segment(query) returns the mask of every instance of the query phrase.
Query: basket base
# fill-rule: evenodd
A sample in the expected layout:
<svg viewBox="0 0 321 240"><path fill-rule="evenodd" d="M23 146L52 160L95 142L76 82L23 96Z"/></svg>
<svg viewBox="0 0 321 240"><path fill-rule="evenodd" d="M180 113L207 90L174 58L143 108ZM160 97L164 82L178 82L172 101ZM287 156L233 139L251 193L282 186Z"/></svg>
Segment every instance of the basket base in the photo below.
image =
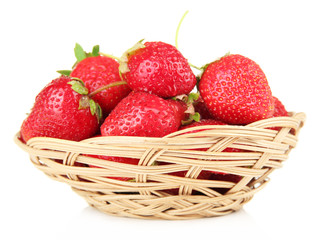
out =
<svg viewBox="0 0 321 240"><path fill-rule="evenodd" d="M237 193L229 194L215 197L187 195L179 195L162 197L151 195L143 195L126 193L122 194L107 195L97 192L89 192L74 188L72 188L76 193L85 198L89 205L106 214L115 216L126 217L141 219L153 219L176 220L193 219L211 217L223 216L239 210L243 207L244 204L251 200L256 189L248 191L240 191Z"/></svg>

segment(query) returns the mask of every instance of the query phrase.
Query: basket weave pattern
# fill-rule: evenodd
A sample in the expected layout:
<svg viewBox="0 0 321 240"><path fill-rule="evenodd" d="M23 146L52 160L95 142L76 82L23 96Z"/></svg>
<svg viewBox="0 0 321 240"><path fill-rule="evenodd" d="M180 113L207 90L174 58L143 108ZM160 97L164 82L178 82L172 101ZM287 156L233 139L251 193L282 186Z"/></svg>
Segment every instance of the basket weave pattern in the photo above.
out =
<svg viewBox="0 0 321 240"><path fill-rule="evenodd" d="M305 113L293 113L291 117L279 117L258 121L245 126L232 126L228 125L210 126L201 126L187 129L173 133L163 138L127 137L100 137L92 138L79 142L49 138L31 138L26 145L20 141L17 134L15 141L21 148L27 151L33 164L47 175L55 180L69 184L76 193L85 198L89 204L103 212L114 215L140 218L173 219L185 219L225 215L239 209L252 198L255 193L264 187L269 180L268 176L273 170L281 167L292 148L296 146L298 133L305 120ZM243 178L237 183L227 181L198 179L199 174L203 171L211 171L237 175ZM99 159L92 155L127 157L140 159L139 165L132 165ZM172 172L188 171L184 177L174 176ZM127 177L133 179L129 181L117 180L109 177ZM222 152L227 148L242 149L238 152ZM176 189L178 194L172 195L168 193L168 189ZM227 189L223 193L216 189ZM92 165L100 167L93 169Z"/></svg>

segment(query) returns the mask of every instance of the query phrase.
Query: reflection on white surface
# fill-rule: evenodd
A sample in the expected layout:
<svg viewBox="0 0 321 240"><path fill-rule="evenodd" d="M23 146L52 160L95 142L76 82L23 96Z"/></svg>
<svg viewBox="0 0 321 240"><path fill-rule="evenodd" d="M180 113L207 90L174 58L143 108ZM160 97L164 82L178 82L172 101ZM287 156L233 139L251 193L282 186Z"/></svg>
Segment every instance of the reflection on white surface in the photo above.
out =
<svg viewBox="0 0 321 240"><path fill-rule="evenodd" d="M68 233L70 228L82 230L82 236L86 236L90 237L94 232L97 235L102 235L106 234L110 235L117 234L121 234L122 239L128 237L135 239L139 236L143 239L173 239L179 237L178 239L189 238L197 239L201 236L213 236L221 236L226 235L240 237L243 232L245 235L249 228L257 228L257 224L251 216L243 209L225 216L217 217L188 220L149 220L129 218L113 216L108 215L88 206L82 210L78 216L70 221L71 224L65 227L65 231L58 232L56 237L66 236ZM144 231L148 235L144 236ZM152 232L156 235L151 236Z"/></svg>

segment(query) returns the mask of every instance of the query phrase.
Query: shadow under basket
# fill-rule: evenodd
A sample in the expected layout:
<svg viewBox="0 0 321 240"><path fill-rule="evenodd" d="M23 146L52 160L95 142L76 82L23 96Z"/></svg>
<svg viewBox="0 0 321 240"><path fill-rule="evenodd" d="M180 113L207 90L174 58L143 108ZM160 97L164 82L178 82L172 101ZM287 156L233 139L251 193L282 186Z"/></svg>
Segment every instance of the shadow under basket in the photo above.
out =
<svg viewBox="0 0 321 240"><path fill-rule="evenodd" d="M68 184L92 206L105 213L121 216L150 219L187 219L225 215L240 209L247 202L252 199L253 195L264 187L269 180L268 176L274 169L281 168L289 153L297 144L299 130L303 126L305 119L305 113L291 113L291 117L276 117L255 122L245 126L225 125L216 125L200 126L175 132L162 138L133 137L121 136L99 137L87 139L79 142L43 137L32 138L25 145L19 138L19 132L15 137L16 144L28 153L33 164L51 178ZM139 159L139 164L135 165L105 160L97 156L108 156L132 158Z"/></svg>

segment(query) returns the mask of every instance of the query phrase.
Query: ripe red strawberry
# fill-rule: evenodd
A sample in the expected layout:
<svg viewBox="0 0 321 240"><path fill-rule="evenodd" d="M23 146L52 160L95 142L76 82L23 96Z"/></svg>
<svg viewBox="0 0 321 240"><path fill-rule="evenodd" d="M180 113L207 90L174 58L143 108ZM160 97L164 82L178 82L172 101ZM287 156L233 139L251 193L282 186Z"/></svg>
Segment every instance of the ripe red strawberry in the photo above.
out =
<svg viewBox="0 0 321 240"><path fill-rule="evenodd" d="M198 100L193 104L194 106L195 112L198 112L200 115L200 119L212 119L213 117L212 115L207 108L205 103L201 96L199 96Z"/></svg>
<svg viewBox="0 0 321 240"><path fill-rule="evenodd" d="M253 61L241 55L228 55L207 65L200 79L199 88L200 93L205 102L208 109L214 118L218 119L230 124L247 124L259 120L271 117L273 114L273 101L272 94L265 75L259 66Z"/></svg>
<svg viewBox="0 0 321 240"><path fill-rule="evenodd" d="M273 96L274 108L273 116L271 117L288 117L289 115L289 114L285 108L285 107L279 99ZM273 128L268 128L270 129L278 131L282 130L281 129L280 127L271 127ZM294 129L291 129L290 133L294 134L295 133Z"/></svg>
<svg viewBox="0 0 321 240"><path fill-rule="evenodd" d="M144 92L137 92L133 91L117 105L107 118L101 127L101 134L104 136L131 136L154 137L162 137L170 133L178 130L179 126L178 124L182 119L177 118L184 115L178 114L172 104L165 100L155 95Z"/></svg>
<svg viewBox="0 0 321 240"><path fill-rule="evenodd" d="M155 137L162 137L178 129L184 117L185 106L183 102L171 100L165 100L155 95L143 92L135 92L133 91L117 105L107 118L101 127L101 132L102 136L132 136ZM140 159L125 158L121 157L95 156L96 157L110 161L118 162L137 165ZM131 180L128 178L119 178L111 177L111 178L124 181Z"/></svg>
<svg viewBox="0 0 321 240"><path fill-rule="evenodd" d="M222 181L226 181L230 182L237 183L242 179L242 176L231 174L227 174L213 173L210 178L211 180ZM222 188L214 188L214 190L222 194L224 194L230 189Z"/></svg>
<svg viewBox="0 0 321 240"><path fill-rule="evenodd" d="M93 53L86 53L79 44L76 44L75 51L77 62L70 74L70 76L78 78L82 80L85 84L85 85L91 93L100 88L109 84L122 81L119 74L119 63L110 57L104 56L99 56L99 46L95 46L93 49ZM131 90L126 83L122 85L116 86L106 89L92 96L92 99L96 101L101 107L105 116L118 104L120 100L128 95Z"/></svg>
<svg viewBox="0 0 321 240"><path fill-rule="evenodd" d="M228 181L236 183L240 181L242 178L241 176L232 174L226 174L222 175L224 174L213 173L211 176L211 179L214 180Z"/></svg>
<svg viewBox="0 0 321 240"><path fill-rule="evenodd" d="M81 107L84 109L79 109L80 104L80 100L84 100L84 96L88 92L87 91L80 82L69 77L65 76L61 76L50 83L38 94L31 112L24 121L21 127L21 136L25 142L34 137L50 137L70 140L79 141L92 136L96 133L99 128L97 117L95 115L96 109L99 113L99 108L92 100L90 103L95 109L85 106ZM83 95L75 91L82 91Z"/></svg>
<svg viewBox="0 0 321 240"><path fill-rule="evenodd" d="M120 65L120 71L124 80L126 81L132 90L149 92L162 97L172 97L183 94L188 94L194 87L196 83L196 78L191 69L187 61L179 51L174 46L161 42L150 42L142 43L140 42L127 51L123 56Z"/></svg>
<svg viewBox="0 0 321 240"><path fill-rule="evenodd" d="M279 99L273 96L274 106L274 107L273 117L278 117L287 116L285 117L289 116L289 114L287 110L286 111L285 107Z"/></svg>
<svg viewBox="0 0 321 240"><path fill-rule="evenodd" d="M187 110L187 104L184 102L180 100L178 100L168 99L167 101L170 106L174 109L175 118L177 122L177 129L181 126L182 122L183 121L188 118L188 115L190 115L184 112Z"/></svg>

